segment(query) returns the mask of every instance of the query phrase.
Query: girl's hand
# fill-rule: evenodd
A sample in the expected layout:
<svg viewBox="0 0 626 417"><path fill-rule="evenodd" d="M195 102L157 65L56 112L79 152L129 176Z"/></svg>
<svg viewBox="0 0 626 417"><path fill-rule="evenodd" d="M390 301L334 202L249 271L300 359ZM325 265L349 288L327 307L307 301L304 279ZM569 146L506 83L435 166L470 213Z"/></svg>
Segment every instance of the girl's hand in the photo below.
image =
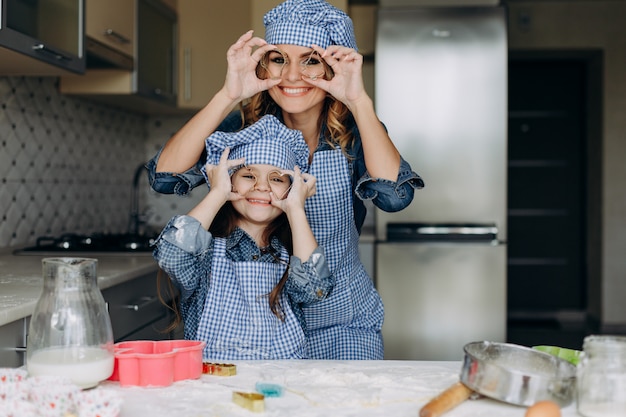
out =
<svg viewBox="0 0 626 417"><path fill-rule="evenodd" d="M338 100L344 103L351 110L356 103L363 98L368 98L367 92L365 91L362 74L363 56L351 48L336 45L332 45L325 49L313 44L313 49L317 52L334 71L334 77L330 80L326 80L322 78L315 80L303 76L303 80L313 85L326 91Z"/></svg>
<svg viewBox="0 0 626 417"><path fill-rule="evenodd" d="M270 194L272 204L287 213L291 210L296 209L304 210L304 206L305 200L315 194L316 190L316 179L313 175L306 173L301 173L300 167L295 166L294 171L282 170L281 172L292 176L292 182L290 191L284 199L280 200L272 194Z"/></svg>
<svg viewBox="0 0 626 417"><path fill-rule="evenodd" d="M238 200L244 198L240 195L232 191L232 185L231 178L229 174L229 170L241 165L245 162L243 158L228 160L230 148L226 147L222 154L218 165L207 164L205 166L210 188L210 193L219 196L221 195L223 202Z"/></svg>
<svg viewBox="0 0 626 417"><path fill-rule="evenodd" d="M259 79L256 74L256 67L261 58L266 52L276 48L272 45L268 44L265 40L258 37L253 37L253 31L251 30L240 37L227 51L227 61L228 65L225 83L223 89L229 98L235 102L239 102L252 96L257 93L269 89L281 81L268 79L264 80ZM258 48L253 51L256 46Z"/></svg>

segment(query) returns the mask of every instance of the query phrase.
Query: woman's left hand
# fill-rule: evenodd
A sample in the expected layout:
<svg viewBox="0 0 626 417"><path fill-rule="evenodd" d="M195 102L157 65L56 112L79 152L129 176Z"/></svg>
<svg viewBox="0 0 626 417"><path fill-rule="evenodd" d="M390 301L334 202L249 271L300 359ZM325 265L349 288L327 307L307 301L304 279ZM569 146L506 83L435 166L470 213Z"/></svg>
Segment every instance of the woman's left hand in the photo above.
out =
<svg viewBox="0 0 626 417"><path fill-rule="evenodd" d="M284 170L282 172L291 176L292 176L292 183L288 194L284 199L280 200L273 195L271 195L272 203L275 206L286 212L292 209L303 209L305 200L315 194L316 190L316 179L313 175L306 173L302 173L299 167L295 166L294 171Z"/></svg>
<svg viewBox="0 0 626 417"><path fill-rule="evenodd" d="M350 108L361 99L367 96L364 86L362 74L363 56L351 48L336 45L332 45L325 49L313 44L313 48L333 70L335 76L330 80L319 78L315 80L303 76L303 80L313 85L326 91Z"/></svg>

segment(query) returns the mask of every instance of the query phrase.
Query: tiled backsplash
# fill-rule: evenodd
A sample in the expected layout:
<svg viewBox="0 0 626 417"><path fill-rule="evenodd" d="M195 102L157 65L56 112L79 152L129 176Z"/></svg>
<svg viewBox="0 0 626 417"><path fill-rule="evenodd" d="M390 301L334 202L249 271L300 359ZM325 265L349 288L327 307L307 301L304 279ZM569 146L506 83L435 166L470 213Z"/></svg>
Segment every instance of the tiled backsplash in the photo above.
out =
<svg viewBox="0 0 626 417"><path fill-rule="evenodd" d="M33 244L38 236L58 236L64 233L122 232L128 228L132 177L137 166L146 159L146 127L148 122L145 117L87 101L60 95L57 90L57 78L23 77L0 77L0 248Z"/></svg>
<svg viewBox="0 0 626 417"><path fill-rule="evenodd" d="M155 192L148 186L147 177L142 180L144 193L142 196L143 200L140 205L144 214L144 219L150 227L159 231L174 214L184 214L190 211L206 194L209 189L205 186L198 187L186 196L182 197L173 195L163 195ZM147 128L147 137L146 141L148 152L147 160L153 157L158 151L174 133L184 125L186 118L176 117L167 118L159 117L155 117L148 120L146 124Z"/></svg>

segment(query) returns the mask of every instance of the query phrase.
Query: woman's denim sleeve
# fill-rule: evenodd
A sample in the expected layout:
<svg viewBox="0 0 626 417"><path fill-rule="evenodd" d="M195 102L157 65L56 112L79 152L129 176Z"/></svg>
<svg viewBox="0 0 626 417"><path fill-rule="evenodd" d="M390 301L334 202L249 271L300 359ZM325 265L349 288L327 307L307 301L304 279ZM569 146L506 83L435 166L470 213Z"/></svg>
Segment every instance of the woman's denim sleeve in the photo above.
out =
<svg viewBox="0 0 626 417"><path fill-rule="evenodd" d="M206 182L201 170L202 166L202 161L206 158L201 158L193 167L183 173L161 172L156 172L156 168L162 149L145 165L148 171L149 182L152 188L157 192L164 194L176 194L182 196L187 195L192 189L201 184Z"/></svg>
<svg viewBox="0 0 626 417"><path fill-rule="evenodd" d="M357 182L355 192L360 199L365 200L372 200L375 206L386 212L394 212L402 210L410 204L413 199L415 189L420 189L424 187L424 182L420 176L413 171L409 163L402 158L397 179L395 182L389 180L371 177L367 171Z"/></svg>
<svg viewBox="0 0 626 417"><path fill-rule="evenodd" d="M201 170L206 161L206 153L202 152L197 163L192 167L183 173L161 172L156 172L157 163L163 149L163 147L146 165L148 172L150 186L157 192L164 194L176 194L182 196L187 195L194 188L206 182ZM242 128L242 123L239 111L233 111L222 121L216 130L228 132L234 132Z"/></svg>

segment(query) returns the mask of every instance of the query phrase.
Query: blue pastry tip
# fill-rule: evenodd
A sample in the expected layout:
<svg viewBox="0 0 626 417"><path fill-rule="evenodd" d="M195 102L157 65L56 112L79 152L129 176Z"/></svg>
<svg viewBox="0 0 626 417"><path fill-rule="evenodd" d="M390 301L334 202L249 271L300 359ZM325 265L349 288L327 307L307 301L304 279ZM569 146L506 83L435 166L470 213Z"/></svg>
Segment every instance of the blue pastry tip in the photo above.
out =
<svg viewBox="0 0 626 417"><path fill-rule="evenodd" d="M262 394L266 397L278 397L282 396L283 390L282 386L277 384L261 382L257 382L255 386L256 391Z"/></svg>

